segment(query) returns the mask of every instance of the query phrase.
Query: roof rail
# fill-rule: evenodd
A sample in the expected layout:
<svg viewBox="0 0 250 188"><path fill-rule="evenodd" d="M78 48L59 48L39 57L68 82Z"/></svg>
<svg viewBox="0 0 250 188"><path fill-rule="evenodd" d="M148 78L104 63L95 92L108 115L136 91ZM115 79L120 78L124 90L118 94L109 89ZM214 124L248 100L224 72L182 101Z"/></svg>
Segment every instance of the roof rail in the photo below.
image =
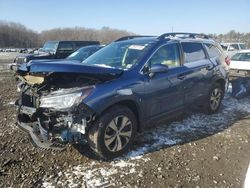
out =
<svg viewBox="0 0 250 188"><path fill-rule="evenodd" d="M165 33L159 36L158 39L164 39L168 37L178 37L179 34L181 36L178 38L195 38L193 39L198 38L209 39L209 36L201 33L190 33L180 32L176 32L174 33Z"/></svg>
<svg viewBox="0 0 250 188"><path fill-rule="evenodd" d="M116 42L126 40L137 38L146 37L153 37L153 36L139 35L132 35L130 36L125 36L118 39L113 42Z"/></svg>

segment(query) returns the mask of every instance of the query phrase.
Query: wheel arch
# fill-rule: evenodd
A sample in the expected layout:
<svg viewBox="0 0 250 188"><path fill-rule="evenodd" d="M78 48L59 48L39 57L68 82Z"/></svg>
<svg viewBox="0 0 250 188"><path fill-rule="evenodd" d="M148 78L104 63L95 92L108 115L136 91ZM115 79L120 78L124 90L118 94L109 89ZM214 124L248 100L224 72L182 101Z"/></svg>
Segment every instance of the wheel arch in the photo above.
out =
<svg viewBox="0 0 250 188"><path fill-rule="evenodd" d="M129 99L124 99L126 100L122 100L111 104L107 107L101 111L99 115L101 116L103 114L111 108L115 106L119 106L118 105L127 107L128 108L134 113L136 118L138 127L137 128L137 132L141 132L143 128L142 125L142 116L139 106L136 101Z"/></svg>
<svg viewBox="0 0 250 188"><path fill-rule="evenodd" d="M220 84L222 86L224 94L225 92L226 87L226 83L225 79L219 78L220 79L216 79L215 82L216 83Z"/></svg>

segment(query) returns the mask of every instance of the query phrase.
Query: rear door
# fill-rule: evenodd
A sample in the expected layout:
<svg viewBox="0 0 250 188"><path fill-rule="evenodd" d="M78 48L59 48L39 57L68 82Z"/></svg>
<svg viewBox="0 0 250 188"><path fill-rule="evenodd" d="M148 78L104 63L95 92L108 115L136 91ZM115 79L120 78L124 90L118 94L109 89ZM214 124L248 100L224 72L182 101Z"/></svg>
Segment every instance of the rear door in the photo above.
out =
<svg viewBox="0 0 250 188"><path fill-rule="evenodd" d="M204 97L207 93L208 83L210 79L211 75L212 77L211 71L213 71L214 66L210 61L206 54L204 49L202 43L196 42L182 42L181 44L183 52L184 57L184 65L183 65L185 70L183 74L183 88L185 95L185 103L188 104L192 104L197 101L198 102L200 98Z"/></svg>

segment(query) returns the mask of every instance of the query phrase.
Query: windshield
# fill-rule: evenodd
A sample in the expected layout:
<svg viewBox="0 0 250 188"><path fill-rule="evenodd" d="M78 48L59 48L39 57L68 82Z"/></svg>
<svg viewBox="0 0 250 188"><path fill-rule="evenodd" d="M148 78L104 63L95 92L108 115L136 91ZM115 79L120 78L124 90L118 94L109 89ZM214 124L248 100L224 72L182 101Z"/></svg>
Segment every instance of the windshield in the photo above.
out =
<svg viewBox="0 0 250 188"><path fill-rule="evenodd" d="M94 46L96 47L85 47L81 48L69 55L66 59L73 60L82 61L84 60L97 51L103 47Z"/></svg>
<svg viewBox="0 0 250 188"><path fill-rule="evenodd" d="M232 56L231 60L238 61L250 61L250 52L248 53L238 53L233 56Z"/></svg>
<svg viewBox="0 0 250 188"><path fill-rule="evenodd" d="M50 41L48 42L46 42L41 50L42 51L56 52L57 46L58 46L58 42L54 42Z"/></svg>
<svg viewBox="0 0 250 188"><path fill-rule="evenodd" d="M88 58L84 61L82 63L91 65L102 66L113 68L118 68L126 70L130 68L134 65L137 64L140 59L145 53L149 47L150 46L147 40L147 42L143 41L138 42L128 41L124 41L120 42L114 42L100 50Z"/></svg>

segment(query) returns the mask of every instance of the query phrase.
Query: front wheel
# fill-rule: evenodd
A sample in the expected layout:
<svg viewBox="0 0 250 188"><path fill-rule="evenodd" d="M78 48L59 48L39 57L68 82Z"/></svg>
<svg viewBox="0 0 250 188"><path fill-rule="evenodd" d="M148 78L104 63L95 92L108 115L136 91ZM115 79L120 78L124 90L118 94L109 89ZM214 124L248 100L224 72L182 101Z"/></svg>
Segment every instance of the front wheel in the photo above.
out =
<svg viewBox="0 0 250 188"><path fill-rule="evenodd" d="M96 154L103 158L108 159L117 157L121 155L126 152L129 148L134 139L137 129L137 123L136 118L133 112L128 108L124 106L117 105L113 107L108 110L100 117L99 121L90 128L87 135L90 147L94 150Z"/></svg>
<svg viewBox="0 0 250 188"><path fill-rule="evenodd" d="M221 84L217 83L215 83L213 87L211 89L207 97L205 103L206 101L205 109L205 113L210 114L212 114L218 112L219 109L224 95L224 90Z"/></svg>

